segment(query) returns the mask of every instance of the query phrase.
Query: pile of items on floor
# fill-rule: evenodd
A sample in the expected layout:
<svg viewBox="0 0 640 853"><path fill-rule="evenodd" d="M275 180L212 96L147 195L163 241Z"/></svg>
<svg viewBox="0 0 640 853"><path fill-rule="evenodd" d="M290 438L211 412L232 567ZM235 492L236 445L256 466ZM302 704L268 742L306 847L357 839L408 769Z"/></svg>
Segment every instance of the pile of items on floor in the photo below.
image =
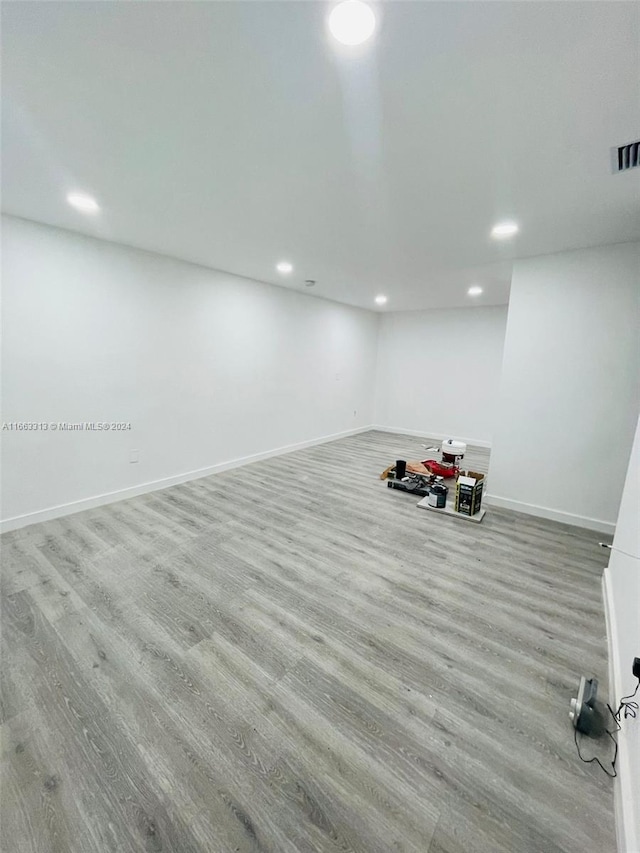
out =
<svg viewBox="0 0 640 853"><path fill-rule="evenodd" d="M380 475L380 480L386 480L388 487L419 495L423 498L418 504L419 507L462 516L474 521L481 521L486 511L482 507L482 498L485 480L484 474L472 471L461 470L460 464L466 452L466 443L447 438L440 447L427 448L431 451L441 452L441 460L427 459L423 461L398 460ZM455 489L453 507L448 501L449 486L445 485L445 480L455 480Z"/></svg>

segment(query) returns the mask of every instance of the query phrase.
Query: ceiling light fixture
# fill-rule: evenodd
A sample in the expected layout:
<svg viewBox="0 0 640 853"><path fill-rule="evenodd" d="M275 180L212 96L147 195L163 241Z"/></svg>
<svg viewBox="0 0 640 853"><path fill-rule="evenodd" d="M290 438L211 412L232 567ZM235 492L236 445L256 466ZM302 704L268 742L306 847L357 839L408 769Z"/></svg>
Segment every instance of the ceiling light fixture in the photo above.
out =
<svg viewBox="0 0 640 853"><path fill-rule="evenodd" d="M481 295L483 291L482 287L478 286L473 286L468 289L468 295L472 296L476 296Z"/></svg>
<svg viewBox="0 0 640 853"><path fill-rule="evenodd" d="M495 239L504 239L515 235L520 230L516 222L507 221L496 224L491 231L491 236Z"/></svg>
<svg viewBox="0 0 640 853"><path fill-rule="evenodd" d="M282 261L277 264L276 268L278 272L285 274L291 273L293 270L293 266L290 262Z"/></svg>
<svg viewBox="0 0 640 853"><path fill-rule="evenodd" d="M335 6L329 16L328 23L329 29L334 38L342 44L349 46L359 45L371 37L376 27L376 18L371 8L361 0L346 0Z"/></svg>
<svg viewBox="0 0 640 853"><path fill-rule="evenodd" d="M379 305L385 305L387 301L387 297L381 294L375 297L375 303Z"/></svg>
<svg viewBox="0 0 640 853"><path fill-rule="evenodd" d="M70 192L66 198L68 203L81 212L89 214L97 213L100 209L100 208L96 200L90 196L85 194L74 192Z"/></svg>

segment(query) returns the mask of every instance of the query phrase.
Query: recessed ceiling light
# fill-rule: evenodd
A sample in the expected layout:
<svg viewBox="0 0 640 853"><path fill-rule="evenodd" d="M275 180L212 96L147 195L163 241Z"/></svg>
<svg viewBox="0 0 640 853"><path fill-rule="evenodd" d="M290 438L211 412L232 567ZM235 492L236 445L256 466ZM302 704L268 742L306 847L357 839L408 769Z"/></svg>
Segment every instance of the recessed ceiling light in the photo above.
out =
<svg viewBox="0 0 640 853"><path fill-rule="evenodd" d="M381 294L375 297L375 303L379 305L385 305L387 301L387 297Z"/></svg>
<svg viewBox="0 0 640 853"><path fill-rule="evenodd" d="M292 272L294 266L290 262L282 261L277 264L276 268L278 272L286 274Z"/></svg>
<svg viewBox="0 0 640 853"><path fill-rule="evenodd" d="M515 235L519 231L519 227L516 222L507 221L496 224L491 231L491 236L495 239L504 239Z"/></svg>
<svg viewBox="0 0 640 853"><path fill-rule="evenodd" d="M481 295L483 291L482 287L478 286L473 286L468 289L468 295L472 296L476 296Z"/></svg>
<svg viewBox="0 0 640 853"><path fill-rule="evenodd" d="M92 197L88 195L80 193L72 192L67 195L67 202L76 209L84 213L97 213L100 209L96 200Z"/></svg>
<svg viewBox="0 0 640 853"><path fill-rule="evenodd" d="M371 37L375 29L376 23L376 18L371 8L361 0L345 0L333 8L329 16L328 24L331 33L336 40L342 44L350 46L354 46L362 43Z"/></svg>

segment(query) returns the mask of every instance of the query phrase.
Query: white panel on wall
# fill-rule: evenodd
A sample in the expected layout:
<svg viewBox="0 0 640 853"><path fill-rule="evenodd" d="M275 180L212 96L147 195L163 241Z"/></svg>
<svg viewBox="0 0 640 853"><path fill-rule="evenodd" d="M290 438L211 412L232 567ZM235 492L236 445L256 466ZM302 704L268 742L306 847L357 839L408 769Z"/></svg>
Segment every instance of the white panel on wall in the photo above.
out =
<svg viewBox="0 0 640 853"><path fill-rule="evenodd" d="M640 243L627 243L561 253L514 262L500 395L488 488L495 504L613 533L640 402Z"/></svg>
<svg viewBox="0 0 640 853"><path fill-rule="evenodd" d="M78 432L66 431L3 432L3 519L8 519L170 478L362 427L371 423L378 320L374 313L10 217L3 217L3 422L131 422L131 431ZM130 451L139 450L139 463L130 464Z"/></svg>
<svg viewBox="0 0 640 853"><path fill-rule="evenodd" d="M605 592L610 649L610 667L612 674L613 698L616 708L622 696L632 694L637 682L632 675L633 659L640 656L640 422L639 418L624 487L609 564L605 572ZM616 798L618 814L619 851L640 851L640 728L638 719L623 719L618 737L619 748Z"/></svg>
<svg viewBox="0 0 640 853"><path fill-rule="evenodd" d="M427 435L462 438L482 444L490 444L497 403L507 315L507 306L435 310L386 314L382 316L379 336L375 418L376 424L388 428L401 428Z"/></svg>

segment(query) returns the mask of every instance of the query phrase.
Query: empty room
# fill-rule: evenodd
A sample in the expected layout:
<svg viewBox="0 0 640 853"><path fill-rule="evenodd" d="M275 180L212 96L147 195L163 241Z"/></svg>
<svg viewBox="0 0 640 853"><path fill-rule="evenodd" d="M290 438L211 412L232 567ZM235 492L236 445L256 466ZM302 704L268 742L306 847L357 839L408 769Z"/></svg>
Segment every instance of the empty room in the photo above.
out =
<svg viewBox="0 0 640 853"><path fill-rule="evenodd" d="M366 0L228 2L7 0L2 3L2 233L0 850L13 853L640 853L640 4L633 2L370 2Z"/></svg>

